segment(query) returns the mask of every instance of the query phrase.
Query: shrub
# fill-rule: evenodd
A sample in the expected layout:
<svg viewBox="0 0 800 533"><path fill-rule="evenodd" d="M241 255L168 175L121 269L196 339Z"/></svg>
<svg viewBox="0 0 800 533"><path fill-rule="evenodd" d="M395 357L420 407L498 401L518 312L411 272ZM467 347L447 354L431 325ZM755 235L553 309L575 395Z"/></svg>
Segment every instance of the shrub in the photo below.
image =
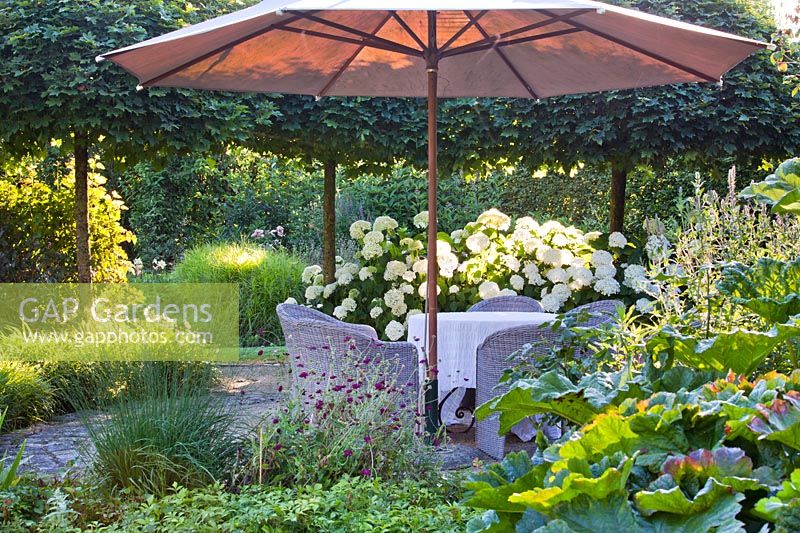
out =
<svg viewBox="0 0 800 533"><path fill-rule="evenodd" d="M627 265L634 262L637 254L634 246L621 234L584 233L574 227L565 227L554 220L540 224L528 216L515 220L492 208L463 229L439 234L438 259L440 268L438 308L448 311L463 311L480 300L507 294L522 294L540 299L545 310L553 312L609 297L621 297L633 304L646 282L642 267ZM422 312L426 279L425 236L421 232L427 225L427 212L422 212L414 219L417 229L412 232L402 227L391 217L378 217L375 222L357 221L351 227L351 236L359 245L354 262L339 263L335 283L324 286L320 266L308 267L303 274L306 302L340 319L373 325L391 340L398 340L405 331L408 316Z"/></svg>
<svg viewBox="0 0 800 533"><path fill-rule="evenodd" d="M175 483L188 487L197 487L226 479L235 468L239 440L235 433L235 417L225 404L224 398L209 394L207 386L209 373L213 370L206 365L189 365L180 370L174 365L155 363L145 363L138 369L136 377L114 396L106 407L109 417L84 419L94 450L90 452L92 471L106 487L117 489L129 487L138 492L164 495Z"/></svg>
<svg viewBox="0 0 800 533"><path fill-rule="evenodd" d="M0 176L0 282L61 282L76 281L74 218L74 176L69 167L70 163L61 159L48 158L43 161L25 159L4 176ZM97 173L103 166L93 162L93 170L90 174L89 211L93 279L97 282L120 282L125 280L129 265L123 245L134 242L134 235L120 225L121 214L126 207L115 191L108 192L105 186L105 178Z"/></svg>
<svg viewBox="0 0 800 533"><path fill-rule="evenodd" d="M48 419L53 414L55 406L55 395L53 389L39 368L33 364L21 362L0 362L0 411L7 410L5 420L4 429L13 429L26 426L32 423Z"/></svg>
<svg viewBox="0 0 800 533"><path fill-rule="evenodd" d="M302 275L304 264L299 258L284 250L273 250L243 241L239 243L208 244L191 249L176 267L171 277L173 281L188 283L240 283L240 332L242 345L257 345L266 343L279 343L282 338L280 326L275 310L276 306L290 298L300 298L302 294Z"/></svg>
<svg viewBox="0 0 800 533"><path fill-rule="evenodd" d="M347 372L330 369L330 374L310 369L304 370L302 363L298 363L299 374L296 378L304 389L301 395L293 399L285 409L266 420L253 444L254 452L252 482L290 486L318 483L329 486L345 475L387 479L410 478L419 480L427 477L433 469L432 451L422 440L420 425L422 421L416 412L417 402L416 383L395 383L395 369L384 361L364 356L346 347L327 346L316 348L330 352L330 357L337 359L336 368L350 368Z"/></svg>

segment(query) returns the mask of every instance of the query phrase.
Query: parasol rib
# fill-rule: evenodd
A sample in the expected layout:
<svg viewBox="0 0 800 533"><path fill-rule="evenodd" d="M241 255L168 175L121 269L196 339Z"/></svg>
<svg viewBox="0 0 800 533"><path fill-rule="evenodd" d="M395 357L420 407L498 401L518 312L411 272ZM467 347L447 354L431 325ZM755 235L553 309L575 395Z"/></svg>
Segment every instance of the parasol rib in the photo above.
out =
<svg viewBox="0 0 800 533"><path fill-rule="evenodd" d="M422 51L408 46L403 45L394 41L375 36L361 30L316 16L311 12L289 11L289 13L325 26L358 36L364 39L368 39L374 43L382 43L387 46L391 46L405 50L406 54L411 56L420 55Z"/></svg>
<svg viewBox="0 0 800 533"><path fill-rule="evenodd" d="M530 84L518 70L507 56L499 47L495 46L493 49L503 61L526 90L534 99L538 99L539 97L536 92ZM489 35L481 25L476 20L475 27L484 37L488 39ZM469 11L463 11L472 21L474 18Z"/></svg>
<svg viewBox="0 0 800 533"><path fill-rule="evenodd" d="M140 83L143 88L157 83L177 73L203 61L245 42L258 37L283 26L298 21L302 17L292 17L286 20L266 27L229 42L197 57L183 63L157 76Z"/></svg>
<svg viewBox="0 0 800 533"><path fill-rule="evenodd" d="M321 97L325 96L330 89L347 69L361 52L362 52L367 45L361 45L344 63L323 87L321 91L317 95ZM372 33L374 35L380 31L390 19L391 15L385 17Z"/></svg>
<svg viewBox="0 0 800 533"><path fill-rule="evenodd" d="M479 12L474 18L469 20L467 24L464 26L457 32L443 45L439 49L440 52L444 52L446 50L459 38L475 24L479 20L489 11L485 10Z"/></svg>
<svg viewBox="0 0 800 533"><path fill-rule="evenodd" d="M426 45L420 38L406 22L396 11L391 11L391 15L411 38L419 45L421 50L426 50Z"/></svg>
<svg viewBox="0 0 800 533"><path fill-rule="evenodd" d="M591 27L585 24L571 20L566 20L565 23L597 36L655 60L690 74L706 81L717 83L719 79L704 73L696 69L689 67L678 62L617 37ZM542 12L551 16L553 14L546 10L542 10Z"/></svg>

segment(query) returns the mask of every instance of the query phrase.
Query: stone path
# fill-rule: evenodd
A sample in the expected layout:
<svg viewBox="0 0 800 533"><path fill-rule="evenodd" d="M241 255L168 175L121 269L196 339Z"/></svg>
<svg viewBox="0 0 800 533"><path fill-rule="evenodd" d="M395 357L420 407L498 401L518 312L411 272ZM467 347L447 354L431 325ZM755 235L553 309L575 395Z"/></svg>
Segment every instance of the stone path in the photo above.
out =
<svg viewBox="0 0 800 533"><path fill-rule="evenodd" d="M81 460L86 455L80 452L91 445L85 428L79 415L73 413L56 417L52 420L0 436L0 458L5 453L12 455L16 453L22 442L26 440L25 462L21 470L35 472L41 475L62 475L69 471L78 472L87 466ZM280 386L287 387L288 375L285 365L270 363L244 364L220 365L222 376L220 387L215 393L224 395L230 406L249 424L256 424L278 406L285 395L278 391ZM445 469L454 469L469 466L477 459L486 462L492 460L474 447L474 429L466 434L452 436L447 445L439 448L437 452ZM87 416L100 416L95 413Z"/></svg>

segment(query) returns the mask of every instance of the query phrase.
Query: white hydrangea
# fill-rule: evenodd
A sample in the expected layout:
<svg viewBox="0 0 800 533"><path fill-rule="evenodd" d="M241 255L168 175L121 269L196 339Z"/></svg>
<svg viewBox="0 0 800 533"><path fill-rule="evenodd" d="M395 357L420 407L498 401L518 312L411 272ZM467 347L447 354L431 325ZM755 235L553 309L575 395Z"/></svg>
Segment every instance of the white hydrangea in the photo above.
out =
<svg viewBox="0 0 800 533"><path fill-rule="evenodd" d="M389 289L384 296L384 303L390 308L395 307L404 302L404 296L403 292L398 289Z"/></svg>
<svg viewBox="0 0 800 533"><path fill-rule="evenodd" d="M635 303L637 311L642 314L647 314L653 310L655 303L647 298L640 298Z"/></svg>
<svg viewBox="0 0 800 533"><path fill-rule="evenodd" d="M478 254L482 252L489 247L490 243L489 237L482 232L478 232L467 238L466 244L468 249L474 254Z"/></svg>
<svg viewBox="0 0 800 533"><path fill-rule="evenodd" d="M319 274L313 277L312 284L315 285L324 285L324 276L321 274Z"/></svg>
<svg viewBox="0 0 800 533"><path fill-rule="evenodd" d="M546 278L550 281L555 284L560 283L565 283L569 280L569 276L567 272L563 268L557 267L549 270L546 274Z"/></svg>
<svg viewBox="0 0 800 533"><path fill-rule="evenodd" d="M591 264L596 267L603 265L613 265L613 257L608 251L602 250L596 250L591 257Z"/></svg>
<svg viewBox="0 0 800 533"><path fill-rule="evenodd" d="M623 285L639 291L643 284L647 282L647 274L646 270L643 266L634 264L626 267L624 271L624 278Z"/></svg>
<svg viewBox="0 0 800 533"><path fill-rule="evenodd" d="M349 297L342 300L341 305L343 308L349 312L354 312L357 308L357 302L352 298Z"/></svg>
<svg viewBox="0 0 800 533"><path fill-rule="evenodd" d="M416 276L414 272L412 271L407 271L403 274L402 279L405 281L410 282L415 280Z"/></svg>
<svg viewBox="0 0 800 533"><path fill-rule="evenodd" d="M570 242L567 236L561 233L552 236L551 241L553 245L561 248L567 246Z"/></svg>
<svg viewBox="0 0 800 533"><path fill-rule="evenodd" d="M389 230L395 230L398 226L398 222L391 217L387 216L380 216L375 219L373 226L373 230L382 232Z"/></svg>
<svg viewBox="0 0 800 533"><path fill-rule="evenodd" d="M543 310L548 313L557 313L560 309L563 303L559 298L551 294L548 294L541 297L540 302Z"/></svg>
<svg viewBox="0 0 800 533"><path fill-rule="evenodd" d="M448 254L452 252L452 248L449 243L445 241L437 240L437 256L444 255Z"/></svg>
<svg viewBox="0 0 800 533"><path fill-rule="evenodd" d="M321 295L322 296L325 288L320 285L311 285L306 288L305 293L305 297L308 302L318 299Z"/></svg>
<svg viewBox="0 0 800 533"><path fill-rule="evenodd" d="M303 284L309 284L313 282L314 278L322 272L322 268L318 265L311 265L313 266L306 267L303 272L301 277Z"/></svg>
<svg viewBox="0 0 800 533"><path fill-rule="evenodd" d="M406 283L402 283L398 288L403 294L412 294L414 293L414 289L412 285Z"/></svg>
<svg viewBox="0 0 800 533"><path fill-rule="evenodd" d="M379 231L374 231L374 230L365 234L363 238L365 244L378 244L384 241L384 235Z"/></svg>
<svg viewBox="0 0 800 533"><path fill-rule="evenodd" d="M494 282L490 281L485 281L479 285L478 289L479 295L482 300L486 300L494 297L499 296L500 288L498 284Z"/></svg>
<svg viewBox="0 0 800 533"><path fill-rule="evenodd" d="M509 230L511 220L509 216L494 208L484 211L477 219L477 222L483 224L488 227L502 231Z"/></svg>
<svg viewBox="0 0 800 533"><path fill-rule="evenodd" d="M353 276L348 272L341 272L337 277L337 283L341 286L345 286L349 284L353 281Z"/></svg>
<svg viewBox="0 0 800 533"><path fill-rule="evenodd" d="M575 265L569 267L566 271L573 283L575 288L582 288L588 286L592 283L594 276L590 269L582 266L573 266Z"/></svg>
<svg viewBox="0 0 800 533"><path fill-rule="evenodd" d="M506 267L513 272L517 272L520 270L521 266L519 259L512 255L508 254L501 255L501 260Z"/></svg>
<svg viewBox="0 0 800 533"><path fill-rule="evenodd" d="M405 333L405 328L403 324L397 321L393 320L387 324L385 331L386 337L392 341L396 341L403 337Z"/></svg>
<svg viewBox="0 0 800 533"><path fill-rule="evenodd" d="M427 274L427 259L420 259L415 262L412 266L412 271L418 274Z"/></svg>
<svg viewBox="0 0 800 533"><path fill-rule="evenodd" d="M401 239L399 243L401 247L408 249L410 251L418 251L424 249L424 245L421 241L411 238L407 237L402 239Z"/></svg>
<svg viewBox="0 0 800 533"><path fill-rule="evenodd" d="M406 313L408 309L407 304L403 302L398 304L390 309L391 313L395 316L397 317L401 317Z"/></svg>
<svg viewBox="0 0 800 533"><path fill-rule="evenodd" d="M609 235L608 243L609 247L616 248L624 248L627 246L628 242L627 238L620 232L614 232Z"/></svg>
<svg viewBox="0 0 800 533"><path fill-rule="evenodd" d="M547 246L543 246L538 249L536 253L536 257L539 261L551 266L561 266L562 263L561 258L561 251Z"/></svg>
<svg viewBox="0 0 800 533"><path fill-rule="evenodd" d="M368 267L364 267L360 269L358 276L361 281L365 281L372 278L373 276L373 270Z"/></svg>
<svg viewBox="0 0 800 533"><path fill-rule="evenodd" d="M535 231L539 229L539 223L531 217L527 216L517 219L515 225L515 229L522 230L529 232Z"/></svg>
<svg viewBox="0 0 800 533"><path fill-rule="evenodd" d="M545 235L552 233L561 233L565 232L566 228L560 222L553 220L549 220L540 226L540 232Z"/></svg>
<svg viewBox="0 0 800 533"><path fill-rule="evenodd" d="M362 257L366 260L370 260L379 257L383 255L383 249L380 244L368 243L362 248L361 253Z"/></svg>
<svg viewBox="0 0 800 533"><path fill-rule="evenodd" d="M523 241L523 249L526 254L532 254L537 252L543 245L542 241L537 238L532 238Z"/></svg>
<svg viewBox="0 0 800 533"><path fill-rule="evenodd" d="M517 294L515 291L509 288L506 288L501 290L498 294L498 296L516 296Z"/></svg>
<svg viewBox="0 0 800 533"><path fill-rule="evenodd" d="M608 279L616 277L617 269L613 265L607 264L596 267L594 275L596 279Z"/></svg>
<svg viewBox="0 0 800 533"><path fill-rule="evenodd" d="M405 263L396 260L392 260L387 263L384 273L384 280L388 281L392 281L403 276L407 270Z"/></svg>
<svg viewBox="0 0 800 533"><path fill-rule="evenodd" d="M298 303L298 302L295 298L291 297L290 297L286 299L285 304L292 304L297 305Z"/></svg>
<svg viewBox="0 0 800 533"><path fill-rule="evenodd" d="M583 235L583 242L588 245L589 244L593 241L596 240L601 237L602 233L595 231L591 232L589 232Z"/></svg>
<svg viewBox="0 0 800 533"><path fill-rule="evenodd" d="M421 298L426 299L427 297L427 285L428 284L424 283L418 287L418 294ZM437 284L437 296L441 293L441 289Z"/></svg>
<svg viewBox="0 0 800 533"><path fill-rule="evenodd" d="M350 234L351 238L356 239L361 239L366 235L364 234L372 228L371 224L367 221L359 220L352 223L349 229Z"/></svg>
<svg viewBox="0 0 800 533"><path fill-rule="evenodd" d="M464 229L460 229L453 231L450 235L451 239L456 243L459 243L466 237L467 233Z"/></svg>
<svg viewBox="0 0 800 533"><path fill-rule="evenodd" d="M449 294L457 294L460 290L459 286L455 285L451 285L448 290Z"/></svg>
<svg viewBox="0 0 800 533"><path fill-rule="evenodd" d="M613 278L600 278L595 281L594 285L594 289L599 293L605 296L611 296L619 293L620 288L620 284Z"/></svg>
<svg viewBox="0 0 800 533"><path fill-rule="evenodd" d="M423 211L416 215L413 219L413 223L415 227L422 229L428 226L429 219L429 215L428 211Z"/></svg>
<svg viewBox="0 0 800 533"><path fill-rule="evenodd" d="M521 291L524 289L525 279L521 276L516 274L511 276L509 281L512 287L515 291Z"/></svg>
<svg viewBox="0 0 800 533"><path fill-rule="evenodd" d="M523 272L530 283L539 286L544 284L545 282L540 273L538 266L535 263L531 262L525 265Z"/></svg>
<svg viewBox="0 0 800 533"><path fill-rule="evenodd" d="M332 283L325 286L322 294L324 299L325 298L329 298L334 292L337 286L337 283Z"/></svg>
<svg viewBox="0 0 800 533"><path fill-rule="evenodd" d="M562 300L562 302L566 302L571 297L572 293L571 289L567 285L558 283L554 285L550 292L550 294L554 295Z"/></svg>
<svg viewBox="0 0 800 533"><path fill-rule="evenodd" d="M459 265L458 259L453 253L448 253L438 257L439 272L441 276L447 278L451 278L457 269Z"/></svg>
<svg viewBox="0 0 800 533"><path fill-rule="evenodd" d="M336 306L333 311L333 316L338 319L340 320L344 320L347 316L348 315L348 311L342 306Z"/></svg>
<svg viewBox="0 0 800 533"><path fill-rule="evenodd" d="M370 311L370 317L374 319L376 319L383 314L383 310L381 307L377 306L378 307L373 307Z"/></svg>

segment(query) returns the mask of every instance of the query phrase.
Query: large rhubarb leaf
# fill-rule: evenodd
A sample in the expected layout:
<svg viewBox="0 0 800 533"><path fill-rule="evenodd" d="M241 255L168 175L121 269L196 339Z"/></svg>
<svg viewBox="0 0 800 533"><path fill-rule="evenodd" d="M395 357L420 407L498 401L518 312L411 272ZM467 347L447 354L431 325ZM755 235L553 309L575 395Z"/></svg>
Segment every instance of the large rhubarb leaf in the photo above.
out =
<svg viewBox="0 0 800 533"><path fill-rule="evenodd" d="M490 465L482 472L470 475L464 487L469 491L466 503L470 506L476 508L491 509L504 513L524 513L526 506L510 502L509 497L513 494L525 491L533 487L541 486L544 478L548 471L550 465L542 463L536 466L525 451L508 454L501 462Z"/></svg>
<svg viewBox="0 0 800 533"><path fill-rule="evenodd" d="M546 373L537 378L517 380L508 392L480 406L475 413L479 420L484 419L494 413L500 413L500 434L506 433L515 425L529 416L546 413L554 414L580 425L588 423L607 406L616 404L630 397L642 397L642 386L636 381L627 381L628 372L605 373L601 372L587 375L576 385L563 375L554 370Z"/></svg>
<svg viewBox="0 0 800 533"><path fill-rule="evenodd" d="M633 466L633 459L626 458L617 468L607 468L597 477L592 477L592 468L584 461L569 461L569 470L562 476L556 476L561 482L559 486L539 487L520 493L516 493L509 497L509 502L521 504L545 515L551 515L554 507L558 504L572 500L582 495L586 495L595 500L602 500L611 494L624 491L627 480Z"/></svg>
<svg viewBox="0 0 800 533"><path fill-rule="evenodd" d="M752 199L772 206L772 213L789 213L800 214L800 158L794 158L784 162L777 168L775 173L768 176L763 182L753 183L739 194L741 198Z"/></svg>
<svg viewBox="0 0 800 533"><path fill-rule="evenodd" d="M745 532L744 525L735 518L741 511L740 501L745 497L741 494L733 494L727 493L716 501L713 506L703 513L687 514L657 513L647 519L648 524L647 531L654 533L692 533L713 531L718 532L730 533Z"/></svg>
<svg viewBox="0 0 800 533"><path fill-rule="evenodd" d="M582 495L568 502L563 503L554 508L553 515L575 531L580 532L615 533L643 533L648 530L642 524L638 522L625 492L619 492L601 500L594 499L587 495Z"/></svg>
<svg viewBox="0 0 800 533"><path fill-rule="evenodd" d="M648 352L654 355L665 353L670 357L701 370L714 370L722 373L730 370L740 374L751 374L776 347L790 338L800 336L800 327L792 324L780 324L765 332L734 330L705 339L682 334L671 327L665 327L647 343Z"/></svg>
<svg viewBox="0 0 800 533"><path fill-rule="evenodd" d="M796 469L792 473L789 478L783 482L782 487L775 496L759 500L754 507L754 514L770 521L775 522L782 513L790 506L796 506L800 505L800 469Z"/></svg>
<svg viewBox="0 0 800 533"><path fill-rule="evenodd" d="M724 268L723 277L719 284L720 291L730 297L733 302L749 309L771 323L787 323L791 317L800 313L800 258L790 262L779 261L771 258L762 258L753 267L737 264Z"/></svg>
<svg viewBox="0 0 800 533"><path fill-rule="evenodd" d="M749 425L750 430L759 435L759 439L779 442L796 450L800 450L800 393L796 391L789 391L780 399L774 400L769 407L762 407L759 411L759 416L754 417Z"/></svg>

